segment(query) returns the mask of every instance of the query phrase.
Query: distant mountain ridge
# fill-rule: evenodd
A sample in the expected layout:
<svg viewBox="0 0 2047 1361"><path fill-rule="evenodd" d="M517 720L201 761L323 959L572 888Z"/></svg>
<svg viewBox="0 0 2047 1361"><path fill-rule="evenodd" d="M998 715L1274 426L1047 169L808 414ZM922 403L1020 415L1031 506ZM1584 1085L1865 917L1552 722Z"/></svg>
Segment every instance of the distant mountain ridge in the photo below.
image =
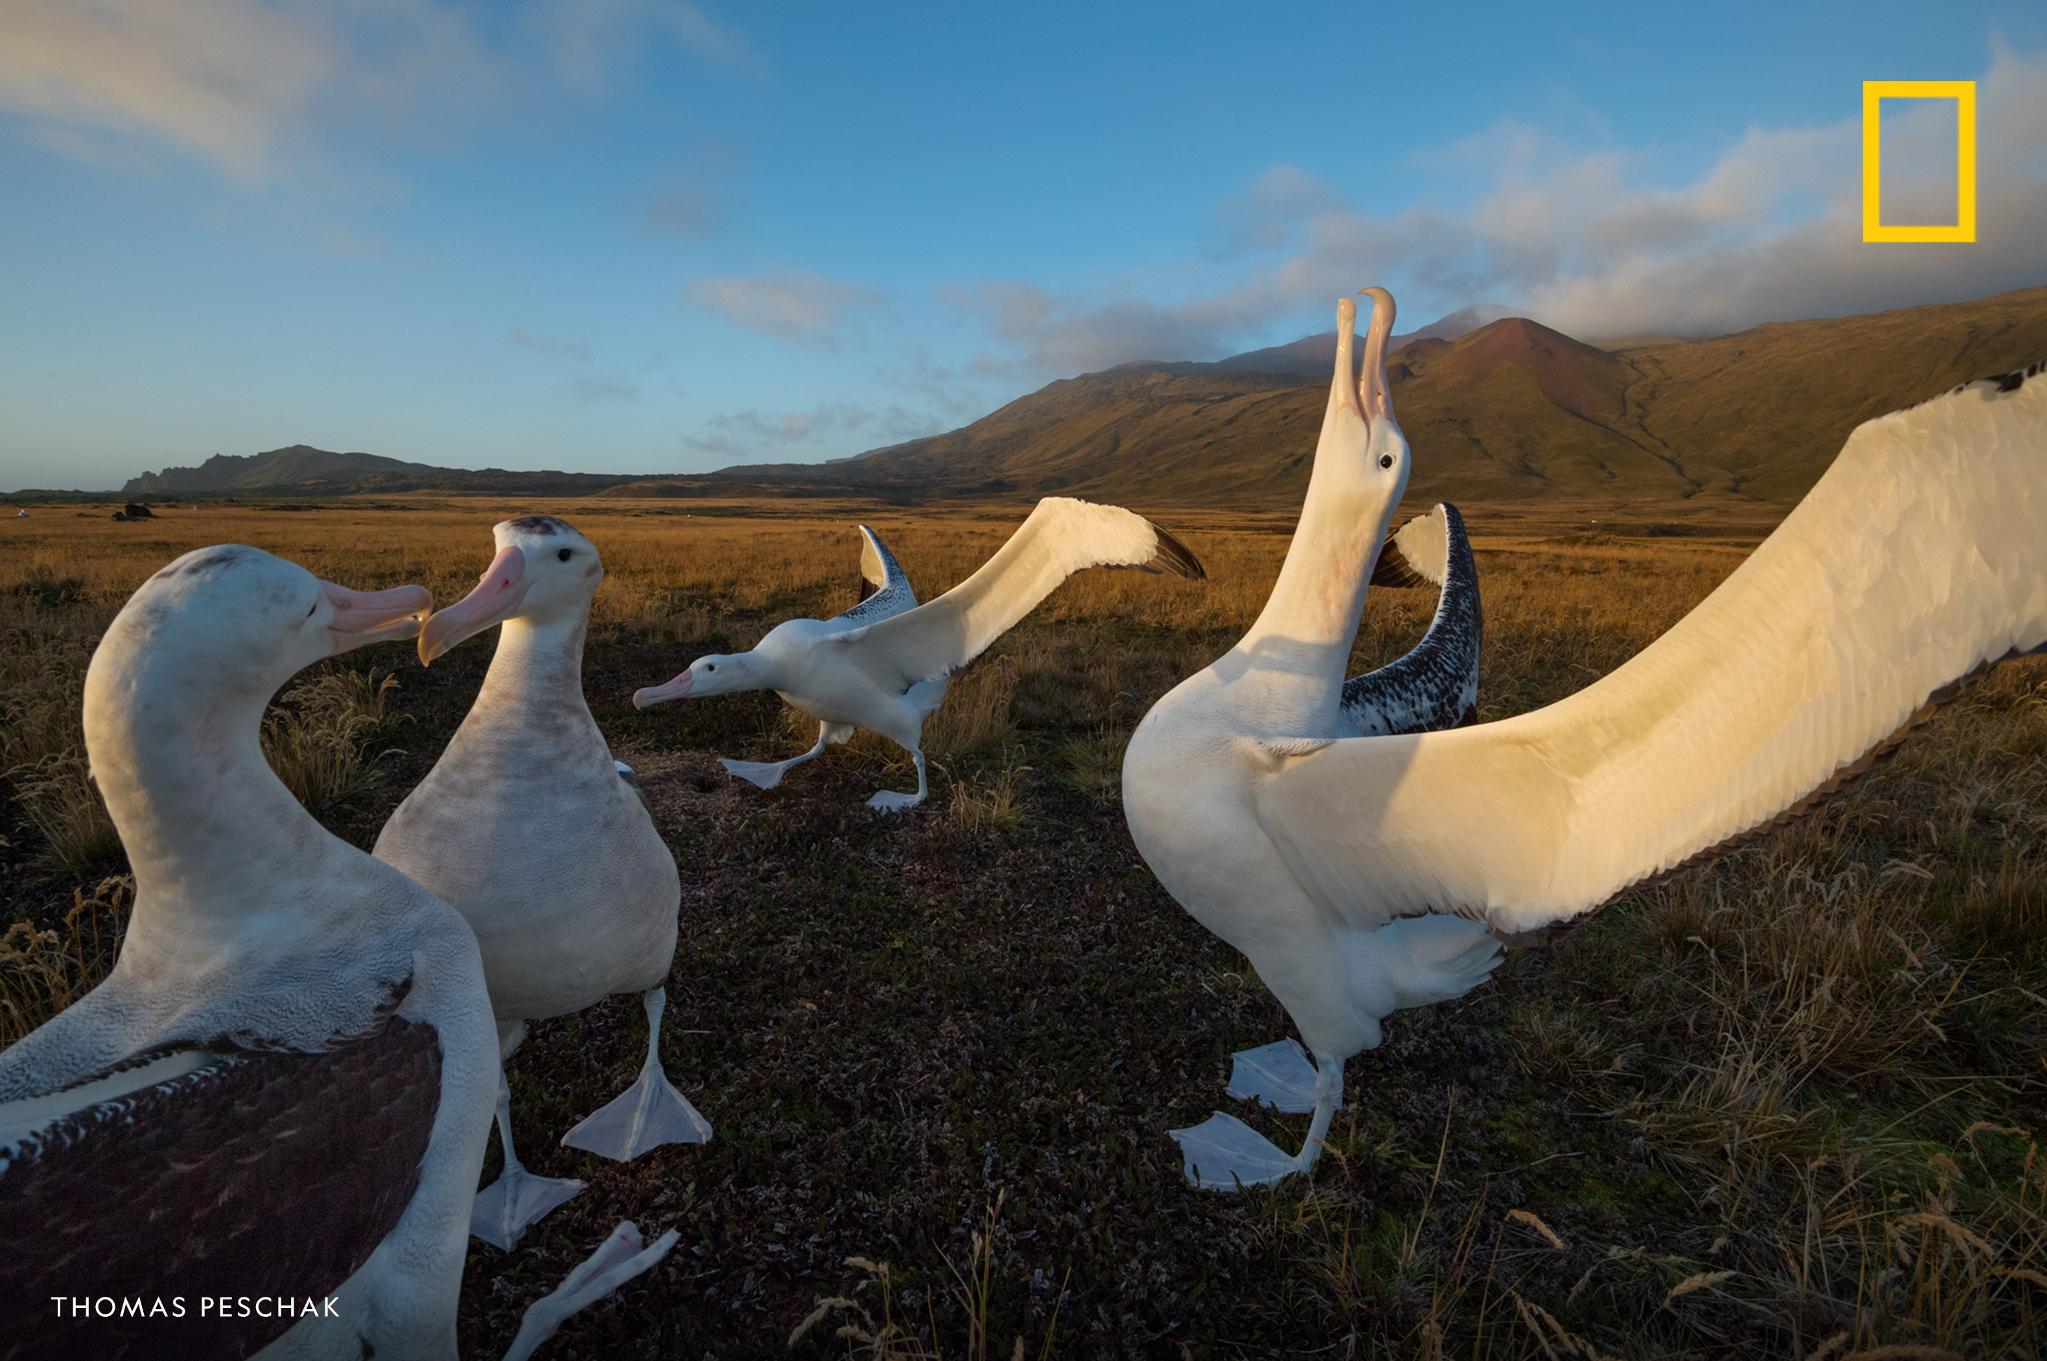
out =
<svg viewBox="0 0 2047 1361"><path fill-rule="evenodd" d="M1518 316L1496 317L1468 327L1494 308L1466 309L1398 340L1388 359L1395 410L1416 454L1410 496L1475 501L1593 492L1646 501L1720 493L1782 504L1798 498L1829 464L1856 423L1929 397L1958 382L2047 359L2047 286L1966 302L1769 325L1707 340L1652 339L1609 351ZM959 429L828 463L741 465L702 475L619 475L456 470L299 446L136 478L123 495L441 490L527 495L858 495L904 499L1071 494L1149 505L1285 506L1302 495L1327 395L1334 335L1328 333L1211 363L1138 363L1055 381Z"/></svg>
<svg viewBox="0 0 2047 1361"><path fill-rule="evenodd" d="M216 493L365 476L390 475L431 475L443 471L430 466L362 452L337 453L298 444L253 455L241 456L216 454L197 467L165 467L161 473L146 472L124 484L124 495Z"/></svg>
<svg viewBox="0 0 2047 1361"><path fill-rule="evenodd" d="M450 491L590 495L633 479L627 475L485 469L454 469L361 452L332 452L300 443L251 455L240 456L216 454L197 467L168 467L130 479L121 490L122 497L206 496L228 494L272 495L282 493L339 495L365 492Z"/></svg>

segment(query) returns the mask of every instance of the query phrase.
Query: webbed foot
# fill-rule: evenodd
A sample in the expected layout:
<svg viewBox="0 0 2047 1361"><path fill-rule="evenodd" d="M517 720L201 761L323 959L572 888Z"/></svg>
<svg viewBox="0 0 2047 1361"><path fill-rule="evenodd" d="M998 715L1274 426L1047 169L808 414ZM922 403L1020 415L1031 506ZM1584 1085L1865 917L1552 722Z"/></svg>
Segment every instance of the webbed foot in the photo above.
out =
<svg viewBox="0 0 2047 1361"><path fill-rule="evenodd" d="M1255 1100L1281 1113L1304 1114L1315 1110L1317 1071L1301 1045L1291 1037L1235 1054L1227 1094L1233 1098Z"/></svg>
<svg viewBox="0 0 2047 1361"><path fill-rule="evenodd" d="M660 1262L679 1240L679 1232L671 1228L651 1245L645 1245L640 1230L630 1221L621 1221L598 1249L571 1271L558 1288L526 1309L519 1331L502 1361L526 1361L570 1316L615 1292L619 1287Z"/></svg>
<svg viewBox="0 0 2047 1361"><path fill-rule="evenodd" d="M772 789L778 786L790 762L774 762L770 763L742 761L720 757L720 763L729 773L762 789Z"/></svg>
<svg viewBox="0 0 2047 1361"><path fill-rule="evenodd" d="M1298 1156L1284 1152L1236 1117L1218 1111L1199 1126L1168 1131L1183 1153L1183 1171L1190 1185L1200 1189L1233 1192L1242 1187L1274 1184L1303 1170Z"/></svg>
<svg viewBox="0 0 2047 1361"><path fill-rule="evenodd" d="M658 1066L647 1066L631 1087L568 1131L560 1142L616 1161L629 1161L654 1148L673 1143L704 1143L712 1138L712 1126L668 1080Z"/></svg>
<svg viewBox="0 0 2047 1361"><path fill-rule="evenodd" d="M497 1181L477 1192L472 1207L470 1234L504 1251L510 1251L531 1225L587 1188L584 1180L540 1177L515 1164L507 1168Z"/></svg>

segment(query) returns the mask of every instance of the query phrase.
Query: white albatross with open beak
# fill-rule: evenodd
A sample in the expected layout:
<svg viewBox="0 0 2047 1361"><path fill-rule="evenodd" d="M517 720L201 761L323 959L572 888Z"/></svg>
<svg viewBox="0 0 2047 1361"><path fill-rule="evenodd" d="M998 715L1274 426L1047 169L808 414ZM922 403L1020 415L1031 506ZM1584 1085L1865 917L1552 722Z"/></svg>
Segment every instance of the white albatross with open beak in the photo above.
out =
<svg viewBox="0 0 2047 1361"><path fill-rule="evenodd" d="M1821 481L1743 565L1673 629L1612 674L1567 699L1511 720L1390 736L1345 731L1342 678L1382 535L1406 484L1410 449L1395 420L1383 365L1393 299L1375 288L1362 378L1350 375L1351 303L1341 304L1337 369L1297 533L1263 613L1239 645L1165 696L1141 721L1125 754L1124 806L1136 846L1165 888L1198 920L1244 953L1293 1018L1317 1063L1312 1123L1300 1151L1287 1154L1226 1113L1175 1134L1191 1181L1215 1189L1274 1181L1313 1166L1340 1097L1344 1061L1381 1041L1381 1022L1395 1010L1459 997L1489 976L1502 938L1529 940L1588 915L1630 886L1727 845L1824 796L1991 664L2047 646L2047 382L2041 365L1973 382L1857 427Z"/></svg>

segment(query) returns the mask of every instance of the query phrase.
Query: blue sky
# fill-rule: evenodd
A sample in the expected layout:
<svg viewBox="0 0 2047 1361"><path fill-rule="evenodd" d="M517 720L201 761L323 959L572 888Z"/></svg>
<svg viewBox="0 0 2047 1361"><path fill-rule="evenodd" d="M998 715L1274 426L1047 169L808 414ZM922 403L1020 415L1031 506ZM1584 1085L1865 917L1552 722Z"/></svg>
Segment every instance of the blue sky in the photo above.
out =
<svg viewBox="0 0 2047 1361"><path fill-rule="evenodd" d="M0 486L113 486L139 470L299 442L455 465L657 472L836 457L960 424L1052 378L1137 358L1209 358L1327 328L1334 297L1371 281L1395 288L1407 328L1471 301L1504 302L1580 336L1719 332L1765 320L1974 296L2047 280L2047 7L2014 5L1496 6L750 6L631 0L532 0L493 6L377 0L10 0L0 15ZM1978 79L1983 188L1976 246L1862 246L1855 214L1861 80ZM1935 110L1885 120L1901 212L1951 165Z"/></svg>

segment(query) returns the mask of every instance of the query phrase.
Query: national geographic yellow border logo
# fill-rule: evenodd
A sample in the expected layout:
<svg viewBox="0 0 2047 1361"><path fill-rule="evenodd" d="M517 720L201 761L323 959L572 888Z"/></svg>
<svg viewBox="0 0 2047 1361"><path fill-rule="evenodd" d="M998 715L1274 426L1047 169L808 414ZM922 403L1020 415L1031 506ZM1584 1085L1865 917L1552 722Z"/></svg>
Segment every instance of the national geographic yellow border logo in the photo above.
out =
<svg viewBox="0 0 2047 1361"><path fill-rule="evenodd" d="M1974 81L1868 81L1863 83L1862 130L1863 162L1863 241L1868 242L1926 243L1970 243L1976 240L1976 89ZM1885 224L1881 220L1880 158L1881 148L1881 103L1885 99L1954 99L1957 107L1957 218L1952 225Z"/></svg>

